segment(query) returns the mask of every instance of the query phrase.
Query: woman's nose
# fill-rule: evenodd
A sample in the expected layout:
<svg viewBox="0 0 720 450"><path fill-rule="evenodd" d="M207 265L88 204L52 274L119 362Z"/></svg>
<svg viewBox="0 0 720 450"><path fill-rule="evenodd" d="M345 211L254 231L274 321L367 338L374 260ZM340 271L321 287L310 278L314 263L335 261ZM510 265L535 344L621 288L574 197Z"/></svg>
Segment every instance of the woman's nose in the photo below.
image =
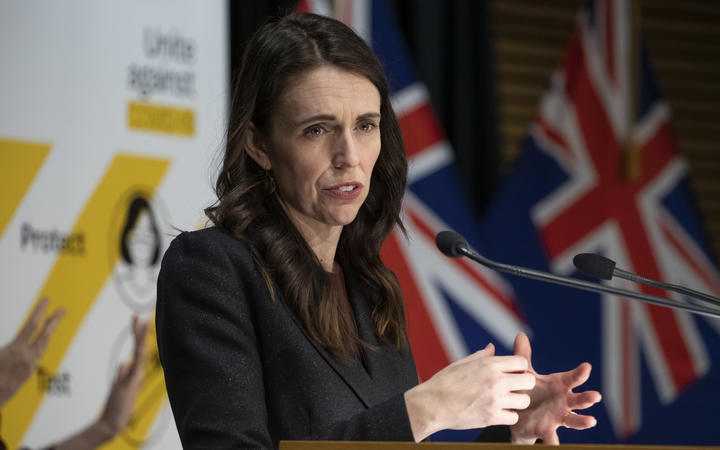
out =
<svg viewBox="0 0 720 450"><path fill-rule="evenodd" d="M335 150L333 156L333 164L336 168L347 167L353 167L359 164L359 153L358 144L353 137L351 132L347 131L342 134L336 143Z"/></svg>

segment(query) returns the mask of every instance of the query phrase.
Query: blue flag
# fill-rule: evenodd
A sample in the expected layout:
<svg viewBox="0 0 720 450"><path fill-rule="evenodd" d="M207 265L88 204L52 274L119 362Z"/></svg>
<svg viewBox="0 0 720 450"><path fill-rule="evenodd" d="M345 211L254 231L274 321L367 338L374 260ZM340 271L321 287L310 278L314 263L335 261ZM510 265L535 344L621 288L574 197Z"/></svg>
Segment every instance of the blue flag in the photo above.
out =
<svg viewBox="0 0 720 450"><path fill-rule="evenodd" d="M646 52L637 62L629 59L630 14L631 2L608 0L595 2L581 14L561 68L555 73L512 174L483 224L482 248L490 258L576 276L571 258L581 252L601 253L616 261L619 267L650 278L691 287L717 296L720 292L720 278L711 259L689 187L686 163L678 152L671 129L669 108L659 96ZM603 393L603 402L589 411L599 419L596 429L565 433L565 441L670 444L718 444L715 404L720 398L720 370L711 363L720 360L719 321L611 296L580 292L527 280L508 278L533 333L536 370L546 372L564 370L585 359L593 364L594 371L588 386ZM650 287L612 281L614 285L684 302L688 299Z"/></svg>

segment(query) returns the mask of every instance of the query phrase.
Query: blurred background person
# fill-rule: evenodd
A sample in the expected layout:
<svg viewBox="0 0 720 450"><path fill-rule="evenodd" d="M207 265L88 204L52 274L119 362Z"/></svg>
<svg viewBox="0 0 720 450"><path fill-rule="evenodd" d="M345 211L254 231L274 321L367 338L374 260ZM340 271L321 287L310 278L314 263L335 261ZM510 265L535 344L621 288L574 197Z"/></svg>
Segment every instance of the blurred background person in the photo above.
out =
<svg viewBox="0 0 720 450"><path fill-rule="evenodd" d="M134 349L131 361L121 364L118 369L100 417L82 430L74 434L49 448L68 450L77 450L94 449L111 440L121 433L131 419L133 404L143 380L143 360L145 352L148 324L133 316L132 327L134 339ZM15 338L8 344L0 349L0 409L27 380L35 369L50 339L66 312L64 308L57 309L42 322L49 302L44 297L37 304ZM5 448L5 444L0 439L0 448ZM41 321L43 327L38 331Z"/></svg>

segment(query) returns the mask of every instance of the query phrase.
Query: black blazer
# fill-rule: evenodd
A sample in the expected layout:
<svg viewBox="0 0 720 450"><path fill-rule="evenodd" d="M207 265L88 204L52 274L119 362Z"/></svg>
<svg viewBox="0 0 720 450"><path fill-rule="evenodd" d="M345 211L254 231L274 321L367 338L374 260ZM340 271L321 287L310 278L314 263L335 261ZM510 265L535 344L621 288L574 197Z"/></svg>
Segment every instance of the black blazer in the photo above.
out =
<svg viewBox="0 0 720 450"><path fill-rule="evenodd" d="M159 277L156 320L158 347L170 402L184 448L274 448L280 439L383 440L413 440L403 394L418 382L411 352L380 346L381 351L367 351L364 363L342 364L309 337L281 299L272 300L253 260L253 250L249 245L215 228L178 235L164 256ZM361 285L353 274L346 271L345 275L349 298L361 337L371 344L379 346L371 327L370 313Z"/></svg>

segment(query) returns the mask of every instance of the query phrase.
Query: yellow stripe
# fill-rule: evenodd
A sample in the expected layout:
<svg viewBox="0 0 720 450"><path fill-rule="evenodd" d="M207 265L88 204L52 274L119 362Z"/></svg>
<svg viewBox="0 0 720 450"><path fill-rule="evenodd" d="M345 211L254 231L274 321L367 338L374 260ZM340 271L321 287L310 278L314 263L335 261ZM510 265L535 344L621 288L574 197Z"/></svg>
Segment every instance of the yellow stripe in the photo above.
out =
<svg viewBox="0 0 720 450"><path fill-rule="evenodd" d="M0 196L0 237L4 232L6 227L47 156L52 145L46 144L0 139Z"/></svg>
<svg viewBox="0 0 720 450"><path fill-rule="evenodd" d="M170 164L169 160L119 154L114 158L73 227L73 233L85 233L85 255L60 254L37 298L46 296L50 299L49 311L63 305L68 311L51 340L40 364L52 373L56 373L77 331L111 273L119 257L118 239L108 239L117 235L122 224L112 223L113 212L116 205L126 198L129 189L139 189L149 194L154 192ZM38 389L37 374L33 375L4 408L2 418L3 435L10 448L17 448L45 394Z"/></svg>
<svg viewBox="0 0 720 450"><path fill-rule="evenodd" d="M128 102L127 117L127 125L129 129L134 130L155 132L179 135L185 137L190 137L194 136L195 130L195 118L193 109L168 106L130 101Z"/></svg>
<svg viewBox="0 0 720 450"><path fill-rule="evenodd" d="M146 360L144 365L145 373L142 387L136 399L131 419L126 429L117 437L99 448L103 450L116 450L137 449L145 442L161 408L166 402L167 395L166 393L163 372L159 359L157 345L154 322L154 317L150 323L150 328L148 332Z"/></svg>

